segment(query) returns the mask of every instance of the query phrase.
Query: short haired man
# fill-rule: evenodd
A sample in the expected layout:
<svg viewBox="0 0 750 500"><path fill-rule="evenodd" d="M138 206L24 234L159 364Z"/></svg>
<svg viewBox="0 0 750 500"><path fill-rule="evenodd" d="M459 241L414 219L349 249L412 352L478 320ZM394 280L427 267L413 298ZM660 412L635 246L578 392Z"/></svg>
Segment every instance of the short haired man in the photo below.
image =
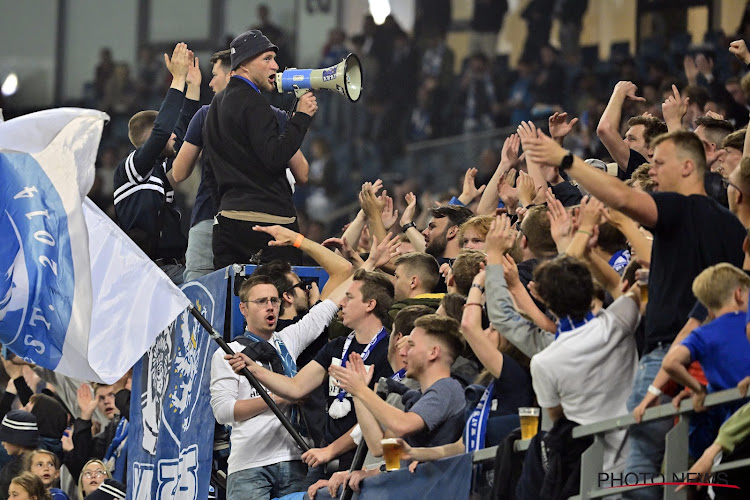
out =
<svg viewBox="0 0 750 500"><path fill-rule="evenodd" d="M729 121L703 116L695 119L696 127L694 131L702 141L706 156L707 169L714 171L714 166L721 154L721 146L726 137L730 135L735 129Z"/></svg>
<svg viewBox="0 0 750 500"><path fill-rule="evenodd" d="M199 107L201 76L197 58L191 59L192 54L184 43L176 44L171 60L165 53L165 63L172 76L172 83L158 113L154 111L142 111L133 115L128 124L128 135L135 149L117 166L114 177L114 206L118 224L165 272L177 285L183 282L183 262L186 246L186 239L180 227L180 214L174 206L174 192L167 174L180 146L188 123ZM183 94L187 82L187 91Z"/></svg>
<svg viewBox="0 0 750 500"><path fill-rule="evenodd" d="M553 422L563 415L571 421L585 425L626 413L626 404L632 383L638 368L638 358L634 335L639 319L640 292L636 289L622 296L596 317L590 312L594 289L591 273L584 263L570 256L561 256L539 265L534 273L536 291L547 307L558 319L557 339L531 359L532 381L539 405L547 410ZM604 439L604 454L602 472L621 472L624 465L625 454L618 454L627 433L623 430L608 433Z"/></svg>
<svg viewBox="0 0 750 500"><path fill-rule="evenodd" d="M522 254L522 261L518 263L519 278L526 288L531 281L534 269L542 261L554 257L557 253L557 248L550 231L550 223L546 207L542 206L535 206L529 210L518 228L517 242Z"/></svg>
<svg viewBox="0 0 750 500"><path fill-rule="evenodd" d="M621 119L622 108L626 100L645 101L643 97L636 96L637 86L630 81L620 81L615 86L613 92L597 127L597 135L619 167L618 178L624 180L628 179L636 168L644 163L649 162L653 154L653 148L650 144L651 139L662 133L667 132L666 124L655 118L639 117L633 117L628 122L628 128L624 141L621 137L619 128Z"/></svg>
<svg viewBox="0 0 750 500"><path fill-rule="evenodd" d="M293 264L300 264L301 255L297 248L266 246L271 237L252 230L255 225L280 225L297 232L298 227L291 189L286 177L286 165L298 150L317 107L315 98L310 91L301 97L294 115L288 122L284 133L280 135L277 117L260 91L275 91L275 75L279 68L275 60L277 49L260 31L250 30L236 37L230 44L232 76L224 91L219 93L211 103L203 130L204 148L216 178L220 197L219 210L214 226L213 240L214 268L218 269L234 263L247 263L262 248L261 262L266 262L278 257Z"/></svg>
<svg viewBox="0 0 750 500"><path fill-rule="evenodd" d="M437 260L431 255L419 252L413 252L398 257L394 263L394 303L389 311L390 318L394 319L400 310L411 305L425 305L436 311L444 293L433 293L440 279L440 274Z"/></svg>
<svg viewBox="0 0 750 500"><path fill-rule="evenodd" d="M429 209L431 217L426 228L422 233L424 235L426 244L425 252L437 258L439 265L456 258L460 249L458 235L459 227L474 214L469 209L463 206L451 205L443 205Z"/></svg>
<svg viewBox="0 0 750 500"><path fill-rule="evenodd" d="M388 405L404 410L404 404L402 396L404 390L419 390L419 383L413 379L406 377L406 360L399 347L404 337L409 336L414 328L414 324L419 318L434 313L433 309L423 305L409 305L399 311L394 320L389 340L388 359L394 374L388 379L382 378L377 385L378 394L388 393L385 400ZM378 433L372 425L367 430L376 432L363 436L359 423L351 433L353 439L359 444L360 440L364 437L369 446L362 470L354 471L338 471L329 479L321 479L308 488L308 494L312 498L319 489L327 486L334 496L340 485L348 481L355 491L359 491L359 484L361 480L379 473L379 465L384 462L376 457L382 456L382 449L380 441L383 435L382 430ZM358 417L362 412L355 399L355 407ZM399 390L393 392L391 384L398 386Z"/></svg>
<svg viewBox="0 0 750 500"><path fill-rule="evenodd" d="M340 302L341 319L345 326L354 330L349 336L333 339L318 354L315 358L291 378L273 372L251 362L247 356L241 353L226 357L236 372L246 366L263 385L282 397L297 400L306 396L326 380L328 367L347 363L350 354L356 352L370 365L374 380L392 375L392 371L387 359L387 332L383 325L389 322L388 313L393 298L393 286L387 278L378 272L371 272L363 268L358 270ZM352 410L351 395L341 390L330 380L328 386L328 417L324 431L326 447L308 450L301 458L313 469L339 457L339 471L348 468L352 461L355 444L350 434L356 424L356 415ZM312 479L320 479L321 474L311 471Z"/></svg>
<svg viewBox="0 0 750 500"><path fill-rule="evenodd" d="M721 147L719 158L712 170L717 172L726 178L738 167L743 156L744 145L746 138L746 129L742 129L734 132L725 137Z"/></svg>
<svg viewBox="0 0 750 500"><path fill-rule="evenodd" d="M451 365L464 349L464 342L459 330L459 321L448 317L431 314L417 318L405 347L400 351L406 362L406 376L419 382L421 395L413 404L408 404L403 411L388 404L368 388L369 374L353 355L347 367L331 366L330 372L342 388L353 395L358 416L364 412L370 415L375 419L359 417L362 432L375 455L379 454L379 439L385 436L405 438L412 446L433 447L455 442L463 431L463 409L465 401L462 385L450 376Z"/></svg>
<svg viewBox="0 0 750 500"><path fill-rule="evenodd" d="M185 281L196 279L213 271L212 233L213 229L213 219L218 211L216 202L219 198L216 178L205 154L201 158L201 178L193 208L186 255ZM183 145L173 163L172 176L175 183L180 183L191 175L203 147L202 130L210 105L203 105L190 122ZM209 85L216 94L225 89L231 77L230 49L217 52L211 57L212 71L212 78ZM289 162L289 170L293 176L289 181L292 186L294 182L306 177L309 166L303 154L298 150ZM281 132L286 128L287 113L271 105L278 119Z"/></svg>
<svg viewBox="0 0 750 500"><path fill-rule="evenodd" d="M268 411L267 405L245 378L233 372L222 351L217 350L212 358L211 373L211 404L216 420L221 424L232 425L231 441L232 449L228 462L227 498L269 499L304 489L307 468L300 458L299 448L274 414ZM283 378L293 377L297 373L296 358L313 341L335 316L338 308L334 301L326 300L313 307L301 320L279 332L275 332L280 302L278 291L268 276L253 276L243 283L239 291L241 312L245 318L247 326L242 343L238 341L230 343L230 347L236 352L253 348L255 363L246 354L242 354L252 366L271 366ZM271 396L290 418L295 400L274 394L270 389Z"/></svg>
<svg viewBox="0 0 750 500"><path fill-rule="evenodd" d="M540 132L538 138L528 141L527 154L537 160L560 165L591 194L609 206L622 212L651 231L654 237L649 280L649 298L645 319L645 347L628 405L630 411L642 400L661 365L661 361L680 330L695 301L691 289L692 280L707 266L726 261L740 267L743 261L742 244L746 231L736 216L705 195L704 178L706 164L704 148L699 138L691 132L677 131L657 137L652 143L654 153L650 175L654 179L657 193L644 193L628 187L618 180L586 164ZM663 437L671 426L670 422L657 421L631 428L631 445L626 472L659 473L664 447ZM638 497L655 499L659 494L658 487L639 490Z"/></svg>

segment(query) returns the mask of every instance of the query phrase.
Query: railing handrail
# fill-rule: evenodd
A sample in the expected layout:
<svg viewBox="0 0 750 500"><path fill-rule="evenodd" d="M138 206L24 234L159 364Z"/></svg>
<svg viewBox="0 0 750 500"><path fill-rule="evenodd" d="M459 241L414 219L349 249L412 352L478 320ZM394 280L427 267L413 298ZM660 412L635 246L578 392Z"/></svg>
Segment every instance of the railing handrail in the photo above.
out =
<svg viewBox="0 0 750 500"><path fill-rule="evenodd" d="M580 426L573 429L573 438L580 438L626 428L637 423L631 413L589 424ZM681 402L679 409L675 409L672 404L668 403L647 409L642 418L641 423L672 417L694 411L692 399L688 398ZM748 396L742 396L737 388L733 388L707 395L704 402L704 407L709 407L745 399ZM495 446L474 452L473 461L478 462L489 460L495 457L499 447ZM529 440L517 440L514 445L515 452L525 451L528 447Z"/></svg>
<svg viewBox="0 0 750 500"><path fill-rule="evenodd" d="M587 436L591 436L605 432L626 428L636 423L632 413L631 413L574 428L572 434L573 438L579 438ZM641 423L672 417L694 411L693 406L692 399L687 398L681 402L679 409L675 409L672 403L663 404L646 410L641 420ZM704 406L709 407L741 400L747 397L740 394L738 388L733 388L708 394L705 399Z"/></svg>

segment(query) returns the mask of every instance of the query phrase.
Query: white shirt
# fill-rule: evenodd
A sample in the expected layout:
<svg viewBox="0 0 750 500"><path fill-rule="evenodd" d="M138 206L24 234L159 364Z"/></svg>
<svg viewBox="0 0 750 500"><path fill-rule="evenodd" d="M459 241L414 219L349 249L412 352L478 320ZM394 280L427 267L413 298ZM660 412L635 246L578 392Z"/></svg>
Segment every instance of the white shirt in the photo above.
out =
<svg viewBox="0 0 750 500"><path fill-rule="evenodd" d="M260 397L257 392L244 377L233 372L229 364L224 358L225 352L218 348L212 357L211 372L211 404L216 420L221 424L230 424L232 428L231 437L231 451L228 461L228 474L242 470L293 460L299 460L301 454L298 446L274 414L269 410L241 422L234 422L234 408L237 401ZM309 312L298 322L274 333L270 342L278 351L278 340L282 340L292 357L296 359L304 349L316 339L337 313L339 307L332 301L326 300L311 308ZM228 345L236 352L240 352L245 348L238 342L233 342ZM291 411L288 407L283 410L289 418Z"/></svg>
<svg viewBox="0 0 750 500"><path fill-rule="evenodd" d="M633 333L638 326L639 312L637 305L630 297L622 296L592 320L576 329L561 333L553 343L531 359L532 381L539 405L544 408L553 408L561 404L566 418L581 425L589 424L628 413L626 403L631 391L638 364L637 351ZM625 437L625 430L608 433L605 437L603 472L621 471L628 451L625 447L616 455Z"/></svg>

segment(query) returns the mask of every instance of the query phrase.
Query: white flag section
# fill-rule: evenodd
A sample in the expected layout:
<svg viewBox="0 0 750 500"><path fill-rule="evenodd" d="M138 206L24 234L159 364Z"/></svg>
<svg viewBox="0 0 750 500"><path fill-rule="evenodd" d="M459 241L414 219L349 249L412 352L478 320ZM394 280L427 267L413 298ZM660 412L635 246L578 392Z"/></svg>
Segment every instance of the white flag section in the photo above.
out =
<svg viewBox="0 0 750 500"><path fill-rule="evenodd" d="M106 114L99 111L63 108L34 113L0 123L0 341L13 352L30 362L78 379L114 383L148 350L157 335L189 305L188 299L166 276L122 231L85 196L94 182L94 164Z"/></svg>

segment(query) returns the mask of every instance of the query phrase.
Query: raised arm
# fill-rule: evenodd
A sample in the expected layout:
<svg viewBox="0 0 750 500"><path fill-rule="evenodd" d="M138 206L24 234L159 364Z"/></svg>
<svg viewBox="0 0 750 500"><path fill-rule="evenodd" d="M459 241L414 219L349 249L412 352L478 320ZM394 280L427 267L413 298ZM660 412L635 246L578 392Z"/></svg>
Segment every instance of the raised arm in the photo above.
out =
<svg viewBox="0 0 750 500"><path fill-rule="evenodd" d="M335 301L342 297L331 297L332 292L349 277L352 271L352 266L347 260L321 245L290 229L280 226L254 226L253 230L266 233L273 237L274 241L269 241L268 246L296 246L312 258L329 274L329 278L320 295L321 301L330 298Z"/></svg>
<svg viewBox="0 0 750 500"><path fill-rule="evenodd" d="M494 215L500 199L499 192L499 187L501 182L509 170L519 164L518 153L520 146L520 137L516 134L511 134L504 142L501 154L501 160L496 169L481 197L477 209L477 215Z"/></svg>
<svg viewBox="0 0 750 500"><path fill-rule="evenodd" d="M400 220L402 228L407 225L411 226L406 229L405 233L410 242L414 247L416 252L424 252L426 245L424 236L413 224L416 211L417 199L414 193L410 192L405 195L405 199L407 206Z"/></svg>
<svg viewBox="0 0 750 500"><path fill-rule="evenodd" d="M510 342L525 354L530 357L547 347L554 339L554 335L543 331L527 321L519 315L513 304L504 274L503 261L506 257L500 248L504 232L504 222L502 216L498 216L492 224L487 236L486 244L487 254L486 280L487 310L489 318L495 328Z"/></svg>
<svg viewBox="0 0 750 500"><path fill-rule="evenodd" d="M623 104L628 99L638 101L645 101L644 97L639 97L635 95L638 86L628 81L620 81L615 86L613 92L597 127L597 135L619 167L623 171L627 170L630 154L630 148L623 140L620 134L619 129Z"/></svg>
<svg viewBox="0 0 750 500"><path fill-rule="evenodd" d="M384 190L381 196L377 196L376 192L371 183L367 182L362 187L359 195L359 199L362 209L366 216L371 235L381 241L384 239L387 232L382 220L382 214L385 203L384 195L387 193Z"/></svg>
<svg viewBox="0 0 750 500"><path fill-rule="evenodd" d="M500 378L503 367L503 355L484 333L481 323L484 298L485 270L481 270L474 278L464 308L461 323L461 332L482 365L496 378Z"/></svg>
<svg viewBox="0 0 750 500"><path fill-rule="evenodd" d="M682 119L687 111L689 101L688 97L682 98L676 85L672 84L672 88L673 94L666 99L662 105L662 112L669 132L671 132L682 129Z"/></svg>
<svg viewBox="0 0 750 500"><path fill-rule="evenodd" d="M143 182L148 175L170 139L179 118L184 98L183 94L189 67L189 52L185 43L178 43L175 47L171 58L164 53L165 63L172 76L172 83L162 104L154 123L153 128L145 142L141 144L126 162L126 170L129 177L138 182Z"/></svg>
<svg viewBox="0 0 750 500"><path fill-rule="evenodd" d="M574 157L573 165L567 170L568 175L573 178L586 190L606 205L615 208L644 226L652 227L656 224L658 213L655 201L649 194L632 189L616 178L586 163L578 157ZM539 130L538 137L529 139L527 149L527 157L531 157L540 162L555 165L560 165L563 159L569 152Z"/></svg>
<svg viewBox="0 0 750 500"><path fill-rule="evenodd" d="M458 199L464 206L468 206L470 204L485 191L487 186L483 185L477 188L476 185L476 176L479 171L475 168L468 168L465 174L463 182L462 192Z"/></svg>

